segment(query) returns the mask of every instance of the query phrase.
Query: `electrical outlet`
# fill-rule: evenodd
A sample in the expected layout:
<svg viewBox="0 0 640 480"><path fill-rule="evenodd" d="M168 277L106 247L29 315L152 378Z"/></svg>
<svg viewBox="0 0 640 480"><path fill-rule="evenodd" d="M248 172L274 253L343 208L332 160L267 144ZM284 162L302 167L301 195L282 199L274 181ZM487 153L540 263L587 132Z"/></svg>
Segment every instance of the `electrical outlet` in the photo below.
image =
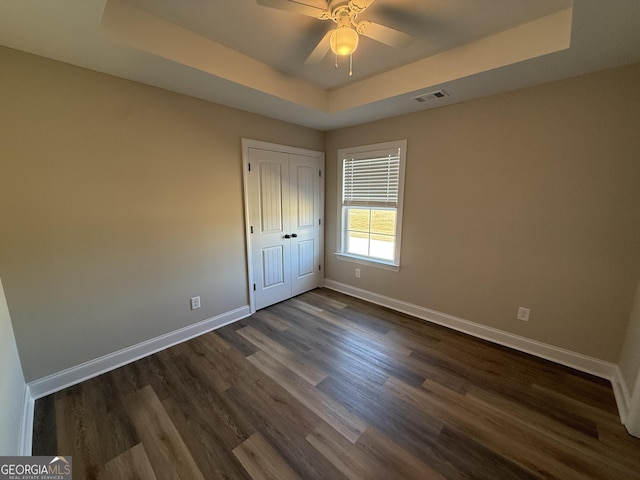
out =
<svg viewBox="0 0 640 480"><path fill-rule="evenodd" d="M361 269L357 268L355 270L355 276L356 278L360 278L361 276Z"/></svg>
<svg viewBox="0 0 640 480"><path fill-rule="evenodd" d="M530 309L522 307L519 307L517 315L517 319L523 321L529 321Z"/></svg>
<svg viewBox="0 0 640 480"><path fill-rule="evenodd" d="M200 296L196 296L191 298L190 299L191 310L194 310L202 308L201 307Z"/></svg>

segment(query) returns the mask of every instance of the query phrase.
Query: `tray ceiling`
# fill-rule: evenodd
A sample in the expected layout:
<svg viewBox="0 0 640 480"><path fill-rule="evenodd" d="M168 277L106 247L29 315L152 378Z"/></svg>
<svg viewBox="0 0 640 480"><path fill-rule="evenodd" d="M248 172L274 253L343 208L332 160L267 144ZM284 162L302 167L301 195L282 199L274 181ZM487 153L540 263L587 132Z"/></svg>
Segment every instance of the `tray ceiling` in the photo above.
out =
<svg viewBox="0 0 640 480"><path fill-rule="evenodd" d="M305 59L333 23L258 5L254 0L61 0L47 2L23 0L0 3L0 44L50 58L276 118L324 130L435 107L611 67L640 61L640 2L629 0L610 2L592 0L377 0L357 19L372 20L414 35L411 45L398 50L364 37L353 57L354 76L350 77L343 58L337 70L331 53L317 65L305 65ZM443 88L449 95L431 102L418 103L410 99L416 95ZM309 4L324 8L324 0L303 0Z"/></svg>

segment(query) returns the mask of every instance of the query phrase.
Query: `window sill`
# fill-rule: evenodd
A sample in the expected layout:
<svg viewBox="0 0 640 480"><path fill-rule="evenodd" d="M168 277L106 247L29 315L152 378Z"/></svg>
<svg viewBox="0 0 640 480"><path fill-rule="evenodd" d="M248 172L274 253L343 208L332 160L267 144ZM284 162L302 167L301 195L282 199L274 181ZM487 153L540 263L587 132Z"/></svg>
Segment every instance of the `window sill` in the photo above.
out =
<svg viewBox="0 0 640 480"><path fill-rule="evenodd" d="M348 254L336 252L335 254L338 259L351 262L383 269L394 271L400 271L400 266L383 260L377 260L369 258Z"/></svg>

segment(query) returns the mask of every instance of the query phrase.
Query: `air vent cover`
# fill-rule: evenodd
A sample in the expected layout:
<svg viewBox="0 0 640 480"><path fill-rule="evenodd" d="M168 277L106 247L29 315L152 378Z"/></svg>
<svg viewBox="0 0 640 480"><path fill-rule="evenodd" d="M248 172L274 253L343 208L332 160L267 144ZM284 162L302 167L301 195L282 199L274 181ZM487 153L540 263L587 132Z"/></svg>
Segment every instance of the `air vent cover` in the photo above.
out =
<svg viewBox="0 0 640 480"><path fill-rule="evenodd" d="M412 97L412 99L420 103L422 103L439 99L449 96L444 90L438 90L434 91L418 95L419 96Z"/></svg>

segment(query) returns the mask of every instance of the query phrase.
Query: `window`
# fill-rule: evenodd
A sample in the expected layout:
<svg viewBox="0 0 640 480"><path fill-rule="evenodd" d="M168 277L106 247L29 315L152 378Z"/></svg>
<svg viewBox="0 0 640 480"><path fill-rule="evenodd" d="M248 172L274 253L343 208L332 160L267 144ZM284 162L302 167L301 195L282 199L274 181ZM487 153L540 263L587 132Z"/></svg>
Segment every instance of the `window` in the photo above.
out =
<svg viewBox="0 0 640 480"><path fill-rule="evenodd" d="M340 211L338 216L340 223L337 254L338 258L395 269L400 267L400 247L406 140L385 143L339 150L340 173L339 206Z"/></svg>

